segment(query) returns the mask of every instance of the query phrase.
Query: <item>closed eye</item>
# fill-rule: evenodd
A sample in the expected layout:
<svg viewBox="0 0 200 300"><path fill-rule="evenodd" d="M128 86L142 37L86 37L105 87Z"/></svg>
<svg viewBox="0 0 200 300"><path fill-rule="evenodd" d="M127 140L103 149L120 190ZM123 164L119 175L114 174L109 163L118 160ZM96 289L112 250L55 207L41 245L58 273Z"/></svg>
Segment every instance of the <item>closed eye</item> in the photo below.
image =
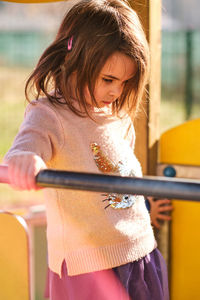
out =
<svg viewBox="0 0 200 300"><path fill-rule="evenodd" d="M113 79L103 77L102 80L107 83L112 83L113 81ZM124 81L122 84L124 85L128 83L130 81L128 80Z"/></svg>
<svg viewBox="0 0 200 300"><path fill-rule="evenodd" d="M112 83L114 81L111 79L105 78L101 78L104 79L102 80L108 83Z"/></svg>

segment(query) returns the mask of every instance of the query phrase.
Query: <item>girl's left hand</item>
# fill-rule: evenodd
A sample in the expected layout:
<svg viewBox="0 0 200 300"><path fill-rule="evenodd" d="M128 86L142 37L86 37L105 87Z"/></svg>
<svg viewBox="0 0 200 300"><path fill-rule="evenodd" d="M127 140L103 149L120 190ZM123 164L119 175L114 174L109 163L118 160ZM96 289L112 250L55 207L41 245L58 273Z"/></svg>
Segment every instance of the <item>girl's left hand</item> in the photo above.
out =
<svg viewBox="0 0 200 300"><path fill-rule="evenodd" d="M156 228L160 229L161 225L161 222L158 221L169 221L171 220L171 216L164 213L169 213L171 212L173 208L172 205L171 200L167 199L159 199L155 200L154 197L147 197L148 200L150 204L150 214L151 222Z"/></svg>
<svg viewBox="0 0 200 300"><path fill-rule="evenodd" d="M21 190L32 190L32 189L36 190L40 189L37 185L35 180L35 176L42 170L47 168L45 163L40 156L30 152L21 152L18 154L16 154L12 156L12 157L8 159L10 160L3 162L8 165L8 176L10 184L14 189Z"/></svg>

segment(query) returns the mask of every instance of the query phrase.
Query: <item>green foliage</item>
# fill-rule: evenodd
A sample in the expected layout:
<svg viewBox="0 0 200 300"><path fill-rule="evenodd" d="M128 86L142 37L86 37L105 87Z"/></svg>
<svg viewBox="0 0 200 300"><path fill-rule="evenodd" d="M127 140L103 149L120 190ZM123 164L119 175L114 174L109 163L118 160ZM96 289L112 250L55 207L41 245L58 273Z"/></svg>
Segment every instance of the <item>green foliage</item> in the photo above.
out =
<svg viewBox="0 0 200 300"><path fill-rule="evenodd" d="M0 161L4 155L11 145L14 138L23 119L24 112L26 104L25 103L25 99L23 89L24 91L24 82L26 77L29 72L29 70L21 68L19 69L1 67L0 80L1 83L0 96L1 101L0 106L0 126L1 130L0 151Z"/></svg>
<svg viewBox="0 0 200 300"><path fill-rule="evenodd" d="M1 132L0 147L0 164L2 161L3 157L6 153L12 144L13 140L17 133L20 125L23 119L25 109L26 105L24 94L24 88L25 80L30 72L30 69L18 68L11 68L1 67L0 78L1 85L0 94L0 128ZM16 191L7 185L3 184L0 184L0 209L7 208L11 206L16 206L20 203L21 205L25 206L39 202L41 202L42 196L41 198L42 192L26 192Z"/></svg>

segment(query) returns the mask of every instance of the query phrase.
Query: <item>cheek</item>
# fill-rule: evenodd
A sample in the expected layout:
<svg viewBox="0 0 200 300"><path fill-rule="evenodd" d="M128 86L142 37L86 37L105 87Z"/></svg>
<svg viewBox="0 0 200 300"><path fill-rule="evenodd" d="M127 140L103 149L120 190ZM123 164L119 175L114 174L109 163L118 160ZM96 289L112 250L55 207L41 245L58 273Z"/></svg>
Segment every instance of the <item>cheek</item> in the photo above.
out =
<svg viewBox="0 0 200 300"><path fill-rule="evenodd" d="M104 84L100 84L100 83L96 85L94 93L96 99L100 98L106 94L107 90L107 89Z"/></svg>

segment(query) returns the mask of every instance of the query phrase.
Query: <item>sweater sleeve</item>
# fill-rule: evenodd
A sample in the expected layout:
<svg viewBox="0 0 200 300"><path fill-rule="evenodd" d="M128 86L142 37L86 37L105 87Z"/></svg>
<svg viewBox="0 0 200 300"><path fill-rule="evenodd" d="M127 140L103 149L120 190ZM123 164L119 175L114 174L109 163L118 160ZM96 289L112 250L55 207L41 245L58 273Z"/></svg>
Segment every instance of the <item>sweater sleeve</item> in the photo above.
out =
<svg viewBox="0 0 200 300"><path fill-rule="evenodd" d="M39 102L38 100L33 103L28 105L25 114L24 120L10 150L7 153L4 158L4 162L8 162L11 157L22 152L30 152L35 154L41 157L46 163L52 159L56 155L63 144L64 138L63 130L62 125L58 117L56 110L49 106Z"/></svg>

